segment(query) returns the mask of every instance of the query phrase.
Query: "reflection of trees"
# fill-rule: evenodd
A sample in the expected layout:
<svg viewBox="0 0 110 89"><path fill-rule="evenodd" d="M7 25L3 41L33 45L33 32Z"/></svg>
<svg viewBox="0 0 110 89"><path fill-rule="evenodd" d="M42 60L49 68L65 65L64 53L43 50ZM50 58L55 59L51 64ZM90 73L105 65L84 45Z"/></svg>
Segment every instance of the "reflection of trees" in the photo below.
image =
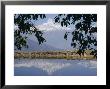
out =
<svg viewBox="0 0 110 89"><path fill-rule="evenodd" d="M73 36L72 39L71 46L75 48L76 47L78 47L78 52L76 52L80 55L82 54L84 55L85 50L89 49L92 50L91 54L93 54L96 58L97 56L97 50L96 48L97 44L97 40L95 36L93 35L97 33L97 26L93 25L95 23L96 25L97 19L97 15L95 14L59 14L54 18L55 22L56 23L60 23L62 27L63 26L67 26L66 27L70 25L73 26L75 26L75 29L73 29L72 33L70 32L66 32L64 36L64 39L68 40L67 39L69 33L73 34L71 35ZM40 44L46 41L43 37L42 35L44 34L40 31L40 30L36 28L32 22L32 21L46 18L46 15L44 14L15 14L14 19L14 23L17 27L18 25L18 29L14 31L14 35L15 41L14 43L17 48L20 49L23 47L23 46L28 48L27 41L26 42L27 38L26 35L23 37L22 33L23 34L32 34L30 35L34 34L36 37L39 43Z"/></svg>

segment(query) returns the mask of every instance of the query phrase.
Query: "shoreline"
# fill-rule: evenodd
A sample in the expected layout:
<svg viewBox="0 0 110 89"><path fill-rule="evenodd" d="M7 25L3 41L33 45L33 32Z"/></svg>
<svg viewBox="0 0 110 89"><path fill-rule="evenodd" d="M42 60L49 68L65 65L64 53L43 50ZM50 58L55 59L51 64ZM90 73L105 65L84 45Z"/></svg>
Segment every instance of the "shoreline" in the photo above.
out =
<svg viewBox="0 0 110 89"><path fill-rule="evenodd" d="M50 60L48 59L53 60L61 60L59 59L64 60L80 60L78 61L83 60L88 60L97 61L97 59L68 59L56 58L35 58L31 59L27 58L14 58L14 60L20 60L24 59L31 60L36 60L34 59L38 60L45 59L46 60Z"/></svg>
<svg viewBox="0 0 110 89"><path fill-rule="evenodd" d="M18 51L14 52L14 58L17 59L59 59L74 60L78 59L83 60L97 60L92 54L91 56L89 52L84 54L85 55L81 55L80 57L80 55L75 52L77 51L47 51L43 52L45 51L41 52L31 52L21 51L17 52Z"/></svg>

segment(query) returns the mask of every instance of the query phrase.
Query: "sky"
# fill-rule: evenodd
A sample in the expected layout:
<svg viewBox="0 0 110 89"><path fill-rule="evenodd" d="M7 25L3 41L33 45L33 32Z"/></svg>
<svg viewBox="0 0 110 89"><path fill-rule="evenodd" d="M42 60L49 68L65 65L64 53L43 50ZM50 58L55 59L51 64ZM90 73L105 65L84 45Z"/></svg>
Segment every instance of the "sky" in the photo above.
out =
<svg viewBox="0 0 110 89"><path fill-rule="evenodd" d="M38 29L39 27L39 30L43 31L43 36L46 40L45 44L51 45L52 46L56 48L68 50L72 50L74 48L72 47L71 46L72 35L70 33L68 36L68 40L66 40L64 39L64 35L67 31L71 32L73 30L70 30L74 28L70 26L66 27L63 27L59 24L61 23L54 23L54 17L58 15L56 14L46 14L46 18L45 19L41 19L36 21L33 21L33 22ZM33 36L31 36L30 39L36 41L36 38Z"/></svg>
<svg viewBox="0 0 110 89"><path fill-rule="evenodd" d="M66 27L63 27L59 24L61 23L55 23L54 20L55 16L59 15L57 14L46 14L46 18L37 20L38 21L34 20L36 21L32 21L37 28L39 28L39 30L44 31L50 31L53 30L51 31L56 30L71 30L70 26Z"/></svg>
<svg viewBox="0 0 110 89"><path fill-rule="evenodd" d="M75 28L75 26L73 25L71 25L67 27L62 27L60 23L55 23L54 20L55 16L57 16L57 14L46 14L46 18L37 20L37 21L32 20L32 22L35 26L37 28L43 32L43 36L46 40L45 44L52 46L56 48L68 50L72 50L74 48L72 47L71 46L72 37L71 33L68 34L68 38L66 41L64 38L64 34L67 32L72 32ZM35 36L33 35L29 35L29 39L33 40L33 41L37 42L37 40ZM98 25L96 23L92 23L92 27L93 25L94 27ZM97 34L94 35L97 36Z"/></svg>

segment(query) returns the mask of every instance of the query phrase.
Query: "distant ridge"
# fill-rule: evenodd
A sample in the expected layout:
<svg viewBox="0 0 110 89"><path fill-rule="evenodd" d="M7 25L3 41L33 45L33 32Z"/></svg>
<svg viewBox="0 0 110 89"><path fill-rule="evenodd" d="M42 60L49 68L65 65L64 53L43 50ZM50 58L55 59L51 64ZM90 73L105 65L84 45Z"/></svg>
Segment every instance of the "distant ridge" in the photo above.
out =
<svg viewBox="0 0 110 89"><path fill-rule="evenodd" d="M29 38L27 42L29 47L27 48L23 47L20 51L53 51L61 50L63 49L56 48L47 44L44 43L40 45L39 44L36 40L36 42L30 39ZM15 46L16 51L19 51L18 48L17 50Z"/></svg>

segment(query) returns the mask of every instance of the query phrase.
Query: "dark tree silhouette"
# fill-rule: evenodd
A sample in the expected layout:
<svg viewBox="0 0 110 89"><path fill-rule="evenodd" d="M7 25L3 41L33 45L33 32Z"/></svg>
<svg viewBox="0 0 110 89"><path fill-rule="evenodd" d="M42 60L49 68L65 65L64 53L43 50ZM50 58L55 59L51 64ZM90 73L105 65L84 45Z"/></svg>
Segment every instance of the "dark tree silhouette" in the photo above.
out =
<svg viewBox="0 0 110 89"><path fill-rule="evenodd" d="M17 48L17 49L21 50L21 49L23 46L28 48L27 39L28 39L26 35L24 37L23 34L32 34L33 36L33 33L36 37L39 43L40 44L44 42L45 41L46 41L43 37L42 35L44 34L37 28L36 28L32 22L33 19L33 21L36 20L42 19L46 18L45 14L15 14L14 17L14 22L15 26L19 27L17 28L15 28L14 31L14 43Z"/></svg>
<svg viewBox="0 0 110 89"><path fill-rule="evenodd" d="M93 35L97 33L97 27L92 24L97 22L97 14L59 14L54 18L55 22L56 23L60 23L62 27L64 26L68 27L67 26L71 25L73 26L72 33L71 33L73 37L72 38L71 46L75 48L76 47L78 47L78 52L77 52L80 56L81 54L84 55L85 50L89 49L93 51L90 53L96 57L97 57L97 48L96 50L97 44L97 38ZM68 36L67 31L64 36L64 39L68 40L67 39L67 34ZM74 28L75 25L75 30Z"/></svg>
<svg viewBox="0 0 110 89"><path fill-rule="evenodd" d="M93 47L97 47L97 38L93 35L97 33L97 26L93 26L92 24L97 22L97 15L95 14L59 14L54 18L55 22L56 23L60 23L62 27L65 26L66 26L66 27L70 25L73 26L72 32L71 33L73 37L72 38L71 46L75 48L76 47L78 47L78 52L76 52L80 55L84 55L85 50L89 49L93 51L90 53L96 57L97 57L97 49ZM38 20L46 18L46 15L44 14L15 14L14 17L14 23L16 27L17 25L18 29L14 29L14 43L17 48L17 49L21 50L22 47L25 46L23 47L28 47L27 40L28 38L24 35L22 34L30 34L35 35L39 43L40 44L41 44L46 41L43 37L43 32L41 31L37 28L36 28L32 22L32 20L35 21L33 20ZM67 41L68 34L71 32L66 32L64 36L64 40L65 38ZM75 30L74 28L75 26Z"/></svg>

